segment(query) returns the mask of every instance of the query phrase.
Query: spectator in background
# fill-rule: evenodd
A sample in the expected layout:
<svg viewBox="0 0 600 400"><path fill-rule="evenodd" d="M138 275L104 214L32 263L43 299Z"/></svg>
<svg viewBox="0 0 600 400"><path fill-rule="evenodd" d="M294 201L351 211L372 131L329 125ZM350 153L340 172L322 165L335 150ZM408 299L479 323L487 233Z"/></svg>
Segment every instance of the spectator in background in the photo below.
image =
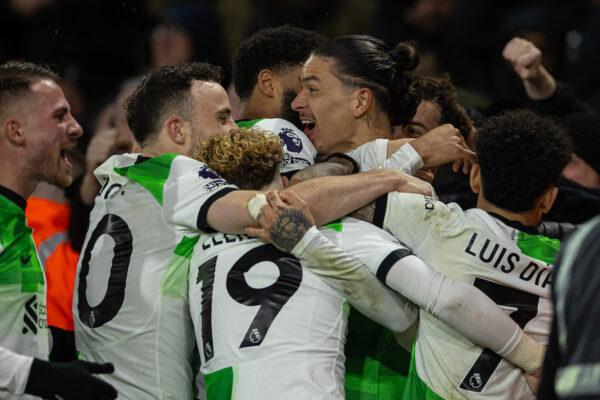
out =
<svg viewBox="0 0 600 400"><path fill-rule="evenodd" d="M593 112L581 112L570 114L563 118L563 122L567 127L572 138L575 144L575 151L570 162L565 168L562 173L563 176L583 186L593 189L600 189L600 115Z"/></svg>
<svg viewBox="0 0 600 400"><path fill-rule="evenodd" d="M69 233L73 248L77 251L81 250L87 229L90 213L94 203L94 199L100 189L100 185L94 174L94 170L112 155L130 152L133 144L133 136L126 119L124 104L125 99L132 93L139 81L139 78L131 78L124 81L114 100L100 112L96 125L96 129L87 147L85 158L85 170L82 176L78 177L72 186L66 191L71 203L71 216L69 226Z"/></svg>
<svg viewBox="0 0 600 400"><path fill-rule="evenodd" d="M164 66L174 66L194 61L204 61L219 65L224 63L220 35L221 30L219 20L214 10L209 3L188 1L171 4L163 11L160 23L153 29L150 40L151 68L158 68Z"/></svg>
<svg viewBox="0 0 600 400"><path fill-rule="evenodd" d="M521 80L528 98L526 103L531 108L544 114L556 117L563 117L575 145L573 150L580 152L574 162L569 163L565 170L568 176L562 176L557 182L559 189L557 199L553 207L544 219L548 221L573 223L578 224L586 221L596 215L600 214L600 190L584 186L586 184L593 185L596 179L594 172L599 172L584 161L589 160L593 165L597 165L597 158L592 149L598 144L594 139L597 134L591 127L598 123L598 117L594 114L587 113L589 106L553 77L542 64L542 52L532 43L524 39L516 37L510 40L506 45L503 51L503 57L512 64L514 70ZM578 182L566 178L577 178Z"/></svg>

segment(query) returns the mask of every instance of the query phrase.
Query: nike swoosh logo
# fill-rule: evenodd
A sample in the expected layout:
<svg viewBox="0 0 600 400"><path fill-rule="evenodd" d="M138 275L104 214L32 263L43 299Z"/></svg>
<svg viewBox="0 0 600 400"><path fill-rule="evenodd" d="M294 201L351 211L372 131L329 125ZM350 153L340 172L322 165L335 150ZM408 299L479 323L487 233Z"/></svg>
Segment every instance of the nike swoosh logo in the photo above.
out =
<svg viewBox="0 0 600 400"><path fill-rule="evenodd" d="M32 256L31 254L27 257L23 257L23 255L21 255L21 263L24 265L28 264Z"/></svg>

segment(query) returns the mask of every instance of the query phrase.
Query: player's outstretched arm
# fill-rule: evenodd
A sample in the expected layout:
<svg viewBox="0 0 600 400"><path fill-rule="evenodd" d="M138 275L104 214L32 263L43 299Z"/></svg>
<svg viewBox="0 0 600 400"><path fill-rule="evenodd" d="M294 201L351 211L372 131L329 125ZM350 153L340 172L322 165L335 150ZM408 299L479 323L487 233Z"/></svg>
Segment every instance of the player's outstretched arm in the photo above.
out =
<svg viewBox="0 0 600 400"><path fill-rule="evenodd" d="M362 262L345 251L322 235L314 225L314 221L306 203L292 191L279 195L275 192L267 193L268 205L262 208L258 218L262 228L248 228L247 233L268 241L283 251L290 253L300 260L302 264L322 279L363 314L395 332L401 332L409 328L414 322L418 314L413 304L389 290L374 276Z"/></svg>
<svg viewBox="0 0 600 400"><path fill-rule="evenodd" d="M418 179L391 169L379 169L349 176L316 178L295 185L293 189L309 206L317 227L350 213L388 192L396 190L407 191L418 191L425 194L431 194L430 188L426 185L419 183ZM235 234L244 232L244 228L248 226L257 226L247 210L247 202L260 192L236 190L229 193L215 201L210 207L207 213L207 223L211 228L221 232ZM287 189L281 193L287 193Z"/></svg>
<svg viewBox="0 0 600 400"><path fill-rule="evenodd" d="M326 160L307 167L295 173L290 180L290 187L306 180L327 176L338 176L349 175L356 172L357 166L355 162L349 157L344 157L334 154L326 159Z"/></svg>
<svg viewBox="0 0 600 400"><path fill-rule="evenodd" d="M390 140L388 143L388 161L383 166L393 168L397 168L395 164L403 165L404 161L406 157L398 152L408 141L412 147L421 158L424 167L430 167L437 166L453 162L453 169L456 173L460 168L465 173L469 172L471 166L477 162L476 155L467 145L459 130L450 124L445 124L433 129L417 139L402 139ZM396 154L402 156L395 160Z"/></svg>
<svg viewBox="0 0 600 400"><path fill-rule="evenodd" d="M367 204L386 193L397 190L412 189L421 192L430 192L429 186L415 183L417 179L401 172L390 169L378 169L348 176L334 177L324 177L302 182L293 186L293 190L309 205L311 213L314 217L316 226L320 226L338 218L342 217ZM286 189L281 193L285 193L290 189Z"/></svg>
<svg viewBox="0 0 600 400"><path fill-rule="evenodd" d="M420 259L411 255L398 260L385 274L377 274L390 287L402 294L421 308L435 316L473 342L490 349L526 371L537 370L543 363L544 347L527 336L516 323L480 290L463 282L452 280L435 271Z"/></svg>

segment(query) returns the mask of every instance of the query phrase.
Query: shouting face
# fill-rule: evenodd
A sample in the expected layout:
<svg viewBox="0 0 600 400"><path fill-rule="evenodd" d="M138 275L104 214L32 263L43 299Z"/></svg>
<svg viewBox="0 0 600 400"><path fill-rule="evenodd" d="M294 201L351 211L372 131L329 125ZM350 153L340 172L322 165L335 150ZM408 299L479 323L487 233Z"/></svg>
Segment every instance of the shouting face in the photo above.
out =
<svg viewBox="0 0 600 400"><path fill-rule="evenodd" d="M320 155L327 155L337 152L345 152L351 149L351 138L355 135L354 118L352 111L352 96L354 89L348 88L333 74L334 62L327 58L311 56L304 65L301 75L302 89L292 103L292 108L300 113L300 118L304 126L304 132L312 141Z"/></svg>
<svg viewBox="0 0 600 400"><path fill-rule="evenodd" d="M27 171L29 176L38 181L44 181L62 187L70 185L72 181L72 166L67 157L68 151L74 147L78 139L82 134L82 128L71 114L69 105L60 87L53 80L43 79L31 84L31 94L26 98L27 110L23 115L22 126L27 152Z"/></svg>

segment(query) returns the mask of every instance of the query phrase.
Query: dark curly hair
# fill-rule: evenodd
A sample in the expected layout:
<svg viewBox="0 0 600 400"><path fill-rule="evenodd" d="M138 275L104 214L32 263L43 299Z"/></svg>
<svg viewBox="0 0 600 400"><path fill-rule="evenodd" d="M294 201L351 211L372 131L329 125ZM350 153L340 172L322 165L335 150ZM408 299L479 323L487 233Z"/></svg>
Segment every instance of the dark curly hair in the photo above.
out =
<svg viewBox="0 0 600 400"><path fill-rule="evenodd" d="M16 98L30 91L31 84L41 79L49 79L59 84L61 78L47 66L28 62L8 62L0 65L0 111L6 109L8 105Z"/></svg>
<svg viewBox="0 0 600 400"><path fill-rule="evenodd" d="M473 123L462 106L458 102L457 94L448 74L443 74L440 78L428 77L420 77L414 81L412 87L418 95L421 101L429 101L436 104L440 112L440 125L449 123L459 130L465 140L469 137L473 127Z"/></svg>
<svg viewBox="0 0 600 400"><path fill-rule="evenodd" d="M333 74L345 85L357 88L365 87L371 90L374 97L382 108L388 113L391 125L403 125L409 123L414 115L419 102L418 97L411 87L414 77L410 72L414 70L419 62L419 54L413 44L408 42L401 42L391 51L383 41L368 35L347 35L324 43L313 52L315 56L332 59L334 63Z"/></svg>
<svg viewBox="0 0 600 400"><path fill-rule="evenodd" d="M316 32L302 29L288 25L279 27L264 29L258 31L244 41L236 51L233 58L233 81L235 89L241 100L250 97L257 82L258 73L263 69L270 69L274 71L280 71L287 68L301 66L309 56L312 50L325 41L325 37Z"/></svg>
<svg viewBox="0 0 600 400"><path fill-rule="evenodd" d="M488 201L501 208L513 212L524 212L533 210L537 202L547 189L554 185L562 170L569 161L573 150L572 143L565 129L551 118L543 117L528 110L521 109L509 111L483 120L474 139L474 147L480 163L483 194Z"/></svg>
<svg viewBox="0 0 600 400"><path fill-rule="evenodd" d="M223 76L223 68L206 63L188 63L177 66L165 66L152 71L143 77L133 93L126 99L125 104L127 121L137 142L142 146L146 144L148 139L159 130L160 125L166 113L176 110L185 116L189 115L191 103L189 94L194 80L221 83Z"/></svg>

